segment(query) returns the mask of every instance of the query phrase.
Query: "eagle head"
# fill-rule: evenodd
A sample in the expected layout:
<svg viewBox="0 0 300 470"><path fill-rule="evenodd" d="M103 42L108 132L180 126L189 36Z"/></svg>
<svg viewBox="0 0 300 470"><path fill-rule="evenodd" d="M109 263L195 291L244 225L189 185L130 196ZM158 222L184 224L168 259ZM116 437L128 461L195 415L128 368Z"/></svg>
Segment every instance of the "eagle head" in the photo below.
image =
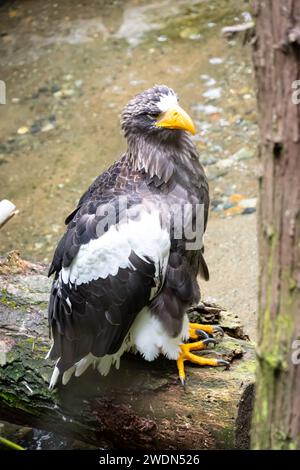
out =
<svg viewBox="0 0 300 470"><path fill-rule="evenodd" d="M187 131L195 135L195 128L192 120L188 114L179 106L176 93L170 88L164 85L155 85L155 86L140 93L130 100L123 110L121 121L122 128L126 137L137 135L156 135L160 137L166 138L173 136L175 132Z"/></svg>

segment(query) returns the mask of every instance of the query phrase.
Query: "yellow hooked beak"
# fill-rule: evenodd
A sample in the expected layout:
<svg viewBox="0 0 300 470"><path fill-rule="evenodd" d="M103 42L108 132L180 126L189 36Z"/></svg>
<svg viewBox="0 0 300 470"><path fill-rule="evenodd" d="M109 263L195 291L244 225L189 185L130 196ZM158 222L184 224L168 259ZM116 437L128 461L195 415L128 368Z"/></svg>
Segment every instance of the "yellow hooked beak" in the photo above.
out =
<svg viewBox="0 0 300 470"><path fill-rule="evenodd" d="M160 115L155 125L158 127L162 127L172 129L179 129L183 130L188 131L195 136L195 127L193 122L189 115L178 105L176 105Z"/></svg>

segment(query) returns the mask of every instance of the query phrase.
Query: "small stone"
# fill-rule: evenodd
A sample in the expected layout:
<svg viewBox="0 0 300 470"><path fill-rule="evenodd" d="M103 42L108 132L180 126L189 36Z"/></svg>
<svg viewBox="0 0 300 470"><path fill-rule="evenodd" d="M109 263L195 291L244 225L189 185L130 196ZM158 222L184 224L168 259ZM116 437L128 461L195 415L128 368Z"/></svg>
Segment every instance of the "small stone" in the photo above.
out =
<svg viewBox="0 0 300 470"><path fill-rule="evenodd" d="M255 208L257 203L257 199L255 198L250 198L248 199L244 199L239 202L240 206L244 208Z"/></svg>
<svg viewBox="0 0 300 470"><path fill-rule="evenodd" d="M76 88L81 88L83 84L83 80L76 80L75 83L74 82Z"/></svg>
<svg viewBox="0 0 300 470"><path fill-rule="evenodd" d="M65 75L63 78L65 79L63 80L70 81L73 79L73 75L69 74Z"/></svg>
<svg viewBox="0 0 300 470"><path fill-rule="evenodd" d="M55 93L54 92L54 96L57 98L61 98L64 99L72 97L74 94L75 93L73 89L63 89L65 90L61 90Z"/></svg>
<svg viewBox="0 0 300 470"><path fill-rule="evenodd" d="M58 84L54 84L53 86L52 84L51 91L53 94L56 93L61 90L61 88Z"/></svg>
<svg viewBox="0 0 300 470"><path fill-rule="evenodd" d="M13 97L11 100L12 103L14 104L18 104L20 101L20 99L16 97Z"/></svg>
<svg viewBox="0 0 300 470"><path fill-rule="evenodd" d="M204 114L208 115L217 114L223 111L222 110L222 109L218 107L211 105L198 105L196 108L196 110L203 113Z"/></svg>
<svg viewBox="0 0 300 470"><path fill-rule="evenodd" d="M29 128L27 126L24 126L20 127L17 131L17 132L19 135L23 135L29 132Z"/></svg>
<svg viewBox="0 0 300 470"><path fill-rule="evenodd" d="M47 122L49 123L44 124L41 129L41 132L47 132L52 130L56 127L55 126L52 122Z"/></svg>
<svg viewBox="0 0 300 470"><path fill-rule="evenodd" d="M41 131L41 125L37 123L34 123L30 128L30 132L31 134L35 134Z"/></svg>
<svg viewBox="0 0 300 470"><path fill-rule="evenodd" d="M242 213L244 215L252 214L252 213L256 212L256 208L252 207L248 207L244 209Z"/></svg>
<svg viewBox="0 0 300 470"><path fill-rule="evenodd" d="M205 86L206 86L210 87L215 85L216 84L216 80L214 78L210 78L206 81Z"/></svg>
<svg viewBox="0 0 300 470"><path fill-rule="evenodd" d="M157 37L157 41L161 42L165 42L168 41L168 37L164 35L159 36Z"/></svg>
<svg viewBox="0 0 300 470"><path fill-rule="evenodd" d="M211 88L202 94L202 96L211 100L219 99L221 97L222 93L222 89L220 88Z"/></svg>
<svg viewBox="0 0 300 470"><path fill-rule="evenodd" d="M210 23L207 23L207 27L210 29L214 27L215 25L216 27L216 23L212 22L208 22Z"/></svg>
<svg viewBox="0 0 300 470"><path fill-rule="evenodd" d="M210 58L209 61L210 64L215 65L221 64L223 63L223 59L218 57L212 57L214 58Z"/></svg>

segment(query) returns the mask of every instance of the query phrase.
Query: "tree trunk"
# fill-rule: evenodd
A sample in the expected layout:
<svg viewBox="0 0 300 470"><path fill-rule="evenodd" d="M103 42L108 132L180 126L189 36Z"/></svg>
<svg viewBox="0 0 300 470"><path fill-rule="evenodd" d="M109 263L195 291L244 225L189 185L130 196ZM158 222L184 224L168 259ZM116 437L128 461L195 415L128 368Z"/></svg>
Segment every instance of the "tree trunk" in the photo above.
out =
<svg viewBox="0 0 300 470"><path fill-rule="evenodd" d="M7 262L0 264L0 347L0 418L7 421L47 430L104 448L153 449L248 448L255 361L252 344L247 340L236 316L215 306L210 307L203 304L189 314L198 321L200 312L204 322L220 322L227 334L216 351L233 363L231 369L187 367L188 383L185 391L178 380L175 362L161 359L151 363L130 355L122 358L120 370L111 372L107 377L102 377L91 369L80 378L73 378L69 384L52 392L47 389L53 365L44 359L49 346L47 319L47 304L51 281L47 279L41 266L25 263L14 253Z"/></svg>
<svg viewBox="0 0 300 470"><path fill-rule="evenodd" d="M299 83L294 82L300 79L300 0L257 0L254 4L254 15L256 19L256 36L254 40L254 60L258 92L259 121L261 136L259 151L261 160L260 183L259 238L260 252L260 273L258 359L255 408L253 420L252 445L253 449L300 449L300 368L299 364L300 314L300 137Z"/></svg>

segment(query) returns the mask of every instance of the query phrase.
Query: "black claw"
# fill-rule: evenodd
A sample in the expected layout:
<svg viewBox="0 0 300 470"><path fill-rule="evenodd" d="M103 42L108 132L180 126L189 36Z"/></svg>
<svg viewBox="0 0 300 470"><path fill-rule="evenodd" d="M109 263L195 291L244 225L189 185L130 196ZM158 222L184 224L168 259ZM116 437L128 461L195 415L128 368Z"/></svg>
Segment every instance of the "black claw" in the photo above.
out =
<svg viewBox="0 0 300 470"><path fill-rule="evenodd" d="M196 332L199 338L203 338L205 339L209 338L208 332L207 334L205 331L198 329L197 328Z"/></svg>
<svg viewBox="0 0 300 470"><path fill-rule="evenodd" d="M219 342L216 339L212 338L208 337L210 338L205 339L202 341L204 345L211 344L215 345Z"/></svg>
<svg viewBox="0 0 300 470"><path fill-rule="evenodd" d="M184 378L180 377L180 380L183 387L185 388L186 382Z"/></svg>
<svg viewBox="0 0 300 470"><path fill-rule="evenodd" d="M214 325L213 328L213 333L220 333L223 337L224 335L224 331L221 326L217 325Z"/></svg>
<svg viewBox="0 0 300 470"><path fill-rule="evenodd" d="M224 365L226 370L228 370L229 369L231 364L227 361L222 359L220 359L219 358L218 363L220 366Z"/></svg>

